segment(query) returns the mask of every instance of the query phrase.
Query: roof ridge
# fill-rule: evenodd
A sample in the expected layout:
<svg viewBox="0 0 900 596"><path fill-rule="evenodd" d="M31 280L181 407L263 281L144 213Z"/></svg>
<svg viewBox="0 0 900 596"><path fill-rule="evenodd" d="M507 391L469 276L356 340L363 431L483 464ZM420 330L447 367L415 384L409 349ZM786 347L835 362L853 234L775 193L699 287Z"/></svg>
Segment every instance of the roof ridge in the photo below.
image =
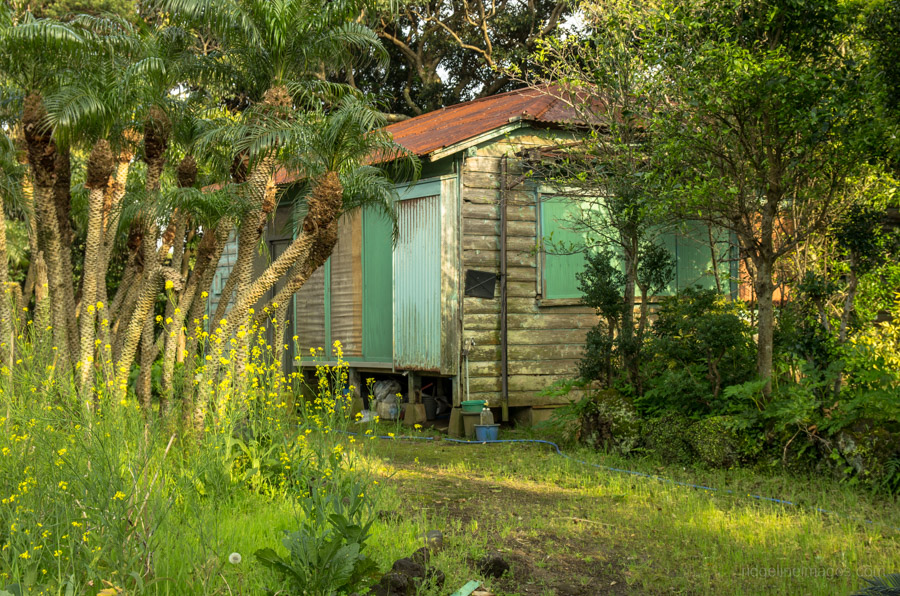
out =
<svg viewBox="0 0 900 596"><path fill-rule="evenodd" d="M462 101L456 104L445 106L433 111L424 113L413 117L416 118L441 111L449 110L461 106L469 105L476 103L493 100L502 97L521 94L528 91L534 91L540 94L540 90L529 86L521 88L482 97L478 97L474 99L466 101Z"/></svg>

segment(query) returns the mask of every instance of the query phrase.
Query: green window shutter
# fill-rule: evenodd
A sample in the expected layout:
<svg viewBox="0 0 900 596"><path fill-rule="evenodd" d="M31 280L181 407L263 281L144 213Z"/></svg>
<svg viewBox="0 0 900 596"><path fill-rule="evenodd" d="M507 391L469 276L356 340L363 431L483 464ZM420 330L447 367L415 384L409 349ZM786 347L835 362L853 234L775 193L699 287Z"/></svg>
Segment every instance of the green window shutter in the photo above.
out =
<svg viewBox="0 0 900 596"><path fill-rule="evenodd" d="M362 250L363 268L363 355L365 360L371 362L391 362L393 353L392 282L392 223L389 218L372 207L366 207L363 212Z"/></svg>
<svg viewBox="0 0 900 596"><path fill-rule="evenodd" d="M552 248L550 252L544 251L543 259L543 298L548 299L570 299L581 298L582 294L578 287L577 274L583 271L585 264L585 255L581 252L570 254L552 254ZM543 199L540 204L542 238L545 245L555 247L571 245L575 248L585 246L582 234L572 230L569 217L574 205L570 199Z"/></svg>

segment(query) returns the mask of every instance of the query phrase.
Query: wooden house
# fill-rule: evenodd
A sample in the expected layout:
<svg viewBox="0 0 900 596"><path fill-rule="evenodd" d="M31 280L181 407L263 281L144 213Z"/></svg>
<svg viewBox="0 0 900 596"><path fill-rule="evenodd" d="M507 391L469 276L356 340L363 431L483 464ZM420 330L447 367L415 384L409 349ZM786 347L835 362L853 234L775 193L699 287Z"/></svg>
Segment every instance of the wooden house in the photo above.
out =
<svg viewBox="0 0 900 596"><path fill-rule="evenodd" d="M518 154L572 137L570 109L553 97L526 89L455 105L388 126L395 139L423 160L422 176L415 184L398 187L399 240L392 246L390 222L381 214L365 209L345 215L339 225L340 238L332 257L294 297L292 333L300 338L300 361L288 352L285 365L312 366L308 348L329 347L338 339L357 379L402 374L410 391L423 384L452 395L454 405L465 399L485 399L505 421L513 415L524 422L534 421L547 409L567 402L567 398L546 396L543 391L557 381L575 376L588 330L598 322L594 312L581 304L575 274L583 267L583 256L548 254L541 250L543 237L572 235L563 222L567 205L524 175ZM692 239L692 234L673 234L666 240L677 259L677 286L712 284L708 243ZM269 258L275 258L290 240L287 208L279 210L268 231ZM215 301L229 270L230 253L222 259L211 299Z"/></svg>

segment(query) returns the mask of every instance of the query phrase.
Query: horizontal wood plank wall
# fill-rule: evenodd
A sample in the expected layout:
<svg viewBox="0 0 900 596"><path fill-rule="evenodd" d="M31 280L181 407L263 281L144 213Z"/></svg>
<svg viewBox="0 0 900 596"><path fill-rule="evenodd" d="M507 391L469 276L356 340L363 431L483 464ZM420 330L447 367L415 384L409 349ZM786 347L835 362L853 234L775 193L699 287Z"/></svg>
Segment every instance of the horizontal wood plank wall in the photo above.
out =
<svg viewBox="0 0 900 596"><path fill-rule="evenodd" d="M583 306L541 306L538 300L537 229L535 195L521 183L507 191L508 357L509 407L561 404L581 396L555 397L540 395L541 391L559 380L573 377L577 372L577 363L582 354L587 331L597 322L592 310ZM479 155L466 158L463 174L462 218L463 279L468 268L500 274L500 157L495 155ZM465 297L463 304L463 339L473 338L476 344L469 354L469 399L487 399L493 407L501 404L500 292L497 286L494 300ZM514 158L509 158L509 184L513 184L522 173Z"/></svg>

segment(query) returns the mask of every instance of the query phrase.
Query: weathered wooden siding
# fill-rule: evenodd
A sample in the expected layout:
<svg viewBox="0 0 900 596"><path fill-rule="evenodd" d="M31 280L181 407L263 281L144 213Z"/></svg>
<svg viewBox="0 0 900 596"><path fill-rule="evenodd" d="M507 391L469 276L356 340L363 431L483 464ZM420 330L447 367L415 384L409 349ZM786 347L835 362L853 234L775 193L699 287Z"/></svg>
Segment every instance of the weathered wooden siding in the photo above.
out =
<svg viewBox="0 0 900 596"><path fill-rule="evenodd" d="M508 378L509 405L513 407L565 403L567 398L541 396L541 391L559 380L572 377L577 371L577 363L582 354L586 333L596 322L596 317L590 308L578 305L549 305L541 303L537 245L538 231L535 192L522 182L507 190L507 274ZM465 159L462 180L462 276L470 269L500 273L500 175L502 147L495 145ZM463 303L463 339L475 339L475 345L469 353L469 399L487 399L492 406L500 406L501 400L500 295L498 285L494 300L465 297ZM513 185L521 174L515 159L508 158L508 184Z"/></svg>

